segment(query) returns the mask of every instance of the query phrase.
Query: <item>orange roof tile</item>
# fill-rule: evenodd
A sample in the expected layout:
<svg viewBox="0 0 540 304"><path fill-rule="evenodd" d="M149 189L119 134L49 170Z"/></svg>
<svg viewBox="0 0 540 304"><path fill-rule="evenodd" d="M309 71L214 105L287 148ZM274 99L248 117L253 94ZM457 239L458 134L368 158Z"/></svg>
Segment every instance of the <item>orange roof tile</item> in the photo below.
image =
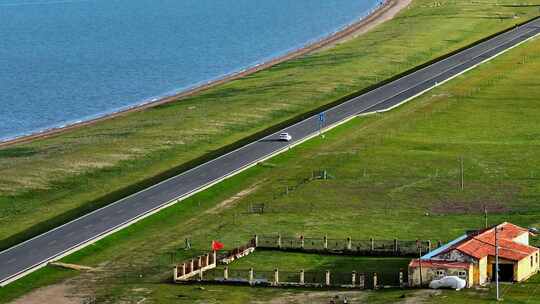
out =
<svg viewBox="0 0 540 304"><path fill-rule="evenodd" d="M460 262L449 261L437 260L433 260L429 259L431 260L421 260L421 265L422 267L433 268L452 268L469 269L469 268L471 264L470 263ZM420 265L419 260L420 259L414 259L409 263L409 267L417 267Z"/></svg>
<svg viewBox="0 0 540 304"><path fill-rule="evenodd" d="M528 229L526 229L506 222L497 226L499 230L498 231L497 236L499 244L499 256L505 259L517 261L522 259L535 252L538 251L538 248L514 242L513 239L524 233L528 233ZM466 254L475 258L480 259L488 255L495 256L495 231L494 227L481 231L477 234L472 235L466 239L452 247L451 249L456 249Z"/></svg>

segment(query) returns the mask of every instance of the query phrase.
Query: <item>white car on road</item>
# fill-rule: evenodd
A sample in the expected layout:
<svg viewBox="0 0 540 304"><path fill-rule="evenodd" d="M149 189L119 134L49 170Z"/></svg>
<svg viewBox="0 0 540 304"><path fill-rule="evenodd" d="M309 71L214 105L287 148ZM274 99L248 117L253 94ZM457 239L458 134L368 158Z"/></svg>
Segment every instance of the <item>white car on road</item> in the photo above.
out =
<svg viewBox="0 0 540 304"><path fill-rule="evenodd" d="M287 141L287 142L291 140L292 138L292 136L288 133L280 133L279 136L279 140L282 141Z"/></svg>

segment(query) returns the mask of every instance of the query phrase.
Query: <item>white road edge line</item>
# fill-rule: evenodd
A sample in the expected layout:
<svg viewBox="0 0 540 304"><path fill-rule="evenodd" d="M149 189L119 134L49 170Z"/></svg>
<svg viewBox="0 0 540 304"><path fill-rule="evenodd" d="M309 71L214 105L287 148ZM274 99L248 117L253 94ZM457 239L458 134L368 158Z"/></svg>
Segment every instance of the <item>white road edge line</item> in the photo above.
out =
<svg viewBox="0 0 540 304"><path fill-rule="evenodd" d="M520 45L533 39L540 35L540 32L532 36L468 68L418 93L393 106L386 109L352 115L344 119L315 132L288 146L269 154L222 177L204 185L197 189L187 193L180 198L174 199L150 211L121 224L101 234L94 238L85 241L57 255L37 263L29 267L15 275L1 282L0 287L3 287L16 280L47 265L49 262L53 262L94 243L145 218L173 205L215 185L226 179L234 176L266 160L282 153L317 136L321 133L324 133L357 117L371 115L377 113L384 113L404 104L417 97L475 68L480 65L493 59ZM270 137L280 132L278 131L262 138L195 167L180 174L167 179L161 182L126 197L116 202L93 211L83 216L71 221L5 250L0 252L0 254L17 247L36 238L49 233L66 225L83 218L104 208L109 207L141 192L146 191L163 183L187 173L200 167L208 164L237 151L258 142L263 139ZM299 122L287 127L288 129L313 117L309 117ZM412 75L422 69L405 76Z"/></svg>

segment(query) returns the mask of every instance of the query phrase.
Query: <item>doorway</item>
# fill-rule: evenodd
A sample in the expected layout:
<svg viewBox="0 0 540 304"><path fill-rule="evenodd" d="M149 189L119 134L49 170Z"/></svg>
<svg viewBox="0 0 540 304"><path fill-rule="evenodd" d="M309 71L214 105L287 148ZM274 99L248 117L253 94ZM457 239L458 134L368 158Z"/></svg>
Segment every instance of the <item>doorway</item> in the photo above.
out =
<svg viewBox="0 0 540 304"><path fill-rule="evenodd" d="M499 281L504 282L512 282L513 280L513 275L514 273L513 268L514 264L499 264ZM495 282L495 276L496 272L495 268L496 264L492 264L492 281Z"/></svg>

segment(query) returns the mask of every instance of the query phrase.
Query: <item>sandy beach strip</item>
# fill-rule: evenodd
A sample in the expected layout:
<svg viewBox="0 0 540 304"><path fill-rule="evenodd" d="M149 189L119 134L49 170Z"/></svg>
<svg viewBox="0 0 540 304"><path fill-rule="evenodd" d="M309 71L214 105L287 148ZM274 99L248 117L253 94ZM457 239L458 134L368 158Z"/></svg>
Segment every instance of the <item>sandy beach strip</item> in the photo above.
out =
<svg viewBox="0 0 540 304"><path fill-rule="evenodd" d="M310 53L328 48L340 43L358 36L368 31L374 27L392 18L400 11L409 5L412 0L386 0L380 7L367 16L345 28L323 39L291 52L285 55L247 69L193 88L177 94L154 101L139 105L134 106L128 109L101 116L101 117L72 124L62 127L45 130L44 131L0 142L0 147L5 147L11 145L48 137L60 134L70 130L94 124L106 120L133 112L142 110L164 104L177 101L183 98L194 95L201 92L228 82L234 80L244 77L284 62Z"/></svg>

